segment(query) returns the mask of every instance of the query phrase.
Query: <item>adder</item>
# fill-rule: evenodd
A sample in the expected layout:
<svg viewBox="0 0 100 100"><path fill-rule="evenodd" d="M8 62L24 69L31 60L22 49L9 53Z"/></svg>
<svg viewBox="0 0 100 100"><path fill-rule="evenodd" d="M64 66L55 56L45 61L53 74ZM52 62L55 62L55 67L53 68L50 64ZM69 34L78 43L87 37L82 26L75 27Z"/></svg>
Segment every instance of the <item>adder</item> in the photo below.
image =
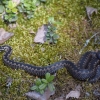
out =
<svg viewBox="0 0 100 100"><path fill-rule="evenodd" d="M70 74L75 78L79 80L87 80L92 83L93 83L99 80L100 78L100 51L96 52L89 51L82 55L82 56L77 64L75 64L71 61L67 60L64 60L56 62L53 64L46 66L42 67L36 66L21 62L17 62L13 60L10 59L10 56L12 52L12 48L11 47L7 45L2 45L4 46L0 46L0 51L4 51L5 52L3 56L2 55L3 62L5 65L10 67L14 69L20 69L24 70L30 74L33 75L39 76L39 77L43 76L48 72L52 74L56 73L58 70L65 67Z"/></svg>

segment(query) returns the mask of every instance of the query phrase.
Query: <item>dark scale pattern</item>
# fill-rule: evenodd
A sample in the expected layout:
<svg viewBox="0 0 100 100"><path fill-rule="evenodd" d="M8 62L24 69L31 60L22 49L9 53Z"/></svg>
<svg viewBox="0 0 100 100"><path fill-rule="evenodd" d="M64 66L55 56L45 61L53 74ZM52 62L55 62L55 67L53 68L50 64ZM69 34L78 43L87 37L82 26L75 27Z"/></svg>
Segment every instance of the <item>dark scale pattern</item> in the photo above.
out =
<svg viewBox="0 0 100 100"><path fill-rule="evenodd" d="M96 67L100 64L100 60L97 58L100 58L96 55L99 53L91 52L92 51L87 52L82 56L76 66L73 62L67 60L59 61L55 63L48 66L43 67L35 66L28 64L27 64L20 62L16 62L12 60L9 59L10 55L11 55L12 51L11 47L7 45L3 45L5 46L0 46L0 51L5 51L5 53L2 58L3 58L3 60L4 64L14 69L20 69L24 70L28 73L32 75L35 75L40 77L45 75L48 72L52 74L53 74L59 70L60 69L64 67L66 68L71 75L75 78L79 80L85 80L89 79L90 81L88 82L92 82L92 83L98 80L100 75L100 67Z"/></svg>
<svg viewBox="0 0 100 100"><path fill-rule="evenodd" d="M91 79L88 81L91 83L93 83L99 80L100 78L100 66L99 64L96 72L96 75Z"/></svg>

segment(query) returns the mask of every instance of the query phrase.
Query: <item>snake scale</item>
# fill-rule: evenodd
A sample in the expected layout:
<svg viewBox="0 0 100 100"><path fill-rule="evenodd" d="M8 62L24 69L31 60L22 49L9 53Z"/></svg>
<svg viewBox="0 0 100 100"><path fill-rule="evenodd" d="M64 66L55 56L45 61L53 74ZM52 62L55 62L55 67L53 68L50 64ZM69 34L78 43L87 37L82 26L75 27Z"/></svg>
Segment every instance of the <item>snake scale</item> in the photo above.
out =
<svg viewBox="0 0 100 100"><path fill-rule="evenodd" d="M7 45L2 45L4 46L0 46L0 51L5 51L5 52L2 58L5 65L10 67L14 69L20 69L24 70L28 73L32 75L35 75L40 77L45 75L48 72L52 74L53 74L59 70L60 69L65 67L71 75L75 78L79 80L87 80L92 83L93 83L99 80L100 78L100 50L99 52L95 52L89 51L84 54L83 55L80 59L78 63L76 64L75 64L72 62L68 60L65 60L59 61L53 64L46 66L43 67L35 66L21 62L17 62L13 60L11 60L9 59L12 52L12 48L11 47Z"/></svg>

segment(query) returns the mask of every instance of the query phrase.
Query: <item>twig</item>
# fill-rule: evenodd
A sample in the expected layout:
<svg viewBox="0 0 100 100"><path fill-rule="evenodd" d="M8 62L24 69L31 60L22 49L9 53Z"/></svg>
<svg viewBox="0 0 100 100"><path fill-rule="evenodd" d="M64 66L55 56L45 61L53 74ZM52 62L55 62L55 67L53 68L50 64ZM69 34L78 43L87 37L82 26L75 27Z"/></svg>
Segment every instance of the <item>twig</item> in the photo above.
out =
<svg viewBox="0 0 100 100"><path fill-rule="evenodd" d="M100 33L100 32L98 32L96 33L89 38L91 39L87 39L83 47L80 51L79 54L81 54L84 48L89 44L90 40L96 36L96 35Z"/></svg>

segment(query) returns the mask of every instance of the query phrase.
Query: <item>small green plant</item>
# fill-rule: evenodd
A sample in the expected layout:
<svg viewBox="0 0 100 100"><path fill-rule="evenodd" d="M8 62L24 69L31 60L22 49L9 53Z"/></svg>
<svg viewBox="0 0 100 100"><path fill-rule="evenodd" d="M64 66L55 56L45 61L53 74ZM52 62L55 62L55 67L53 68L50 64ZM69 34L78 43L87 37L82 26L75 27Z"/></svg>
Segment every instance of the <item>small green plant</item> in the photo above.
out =
<svg viewBox="0 0 100 100"><path fill-rule="evenodd" d="M1 1L0 2L0 13L3 13L5 9L5 8Z"/></svg>
<svg viewBox="0 0 100 100"><path fill-rule="evenodd" d="M49 91L54 91L55 89L54 85L53 84L54 75L50 75L50 73L46 73L45 78L42 79L38 78L35 80L35 85L31 87L31 90L33 90L42 94L43 94L46 88L49 88L51 90Z"/></svg>
<svg viewBox="0 0 100 100"><path fill-rule="evenodd" d="M0 4L0 13L3 13L5 9L3 5Z"/></svg>
<svg viewBox="0 0 100 100"><path fill-rule="evenodd" d="M18 7L19 12L24 13L29 20L31 18L34 17L34 12L36 8L36 1L38 0L21 0L21 2L19 6Z"/></svg>
<svg viewBox="0 0 100 100"><path fill-rule="evenodd" d="M57 22L54 20L54 17L50 17L48 20L49 23L46 36L46 41L48 41L50 43L57 43L57 39L59 38L59 35L55 33L56 29L56 26L55 28L53 24Z"/></svg>
<svg viewBox="0 0 100 100"><path fill-rule="evenodd" d="M42 3L45 3L47 1L45 0L21 0L19 5L16 7L16 3L15 3L11 0L1 0L0 3L0 13L6 12L5 13L4 15L3 13L3 18L5 22L9 23L16 22L18 18L17 13L19 13L19 12L24 14L27 19L29 19L33 17L34 17L34 13L36 9L36 7Z"/></svg>
<svg viewBox="0 0 100 100"><path fill-rule="evenodd" d="M17 10L16 5L13 1L9 1L7 5L6 4L6 8L4 16L4 20L11 23L12 22L16 22L17 18L18 20L17 14Z"/></svg>
<svg viewBox="0 0 100 100"><path fill-rule="evenodd" d="M56 28L54 26L50 25L48 25L48 30L46 36L46 41L48 41L50 43L57 43L57 39L59 38L59 35L55 33Z"/></svg>
<svg viewBox="0 0 100 100"><path fill-rule="evenodd" d="M7 5L9 1L12 1L10 0L1 0L1 2L3 5Z"/></svg>
<svg viewBox="0 0 100 100"><path fill-rule="evenodd" d="M1 0L0 3L0 13L3 13L4 12L6 7L4 7L8 4L9 0Z"/></svg>

